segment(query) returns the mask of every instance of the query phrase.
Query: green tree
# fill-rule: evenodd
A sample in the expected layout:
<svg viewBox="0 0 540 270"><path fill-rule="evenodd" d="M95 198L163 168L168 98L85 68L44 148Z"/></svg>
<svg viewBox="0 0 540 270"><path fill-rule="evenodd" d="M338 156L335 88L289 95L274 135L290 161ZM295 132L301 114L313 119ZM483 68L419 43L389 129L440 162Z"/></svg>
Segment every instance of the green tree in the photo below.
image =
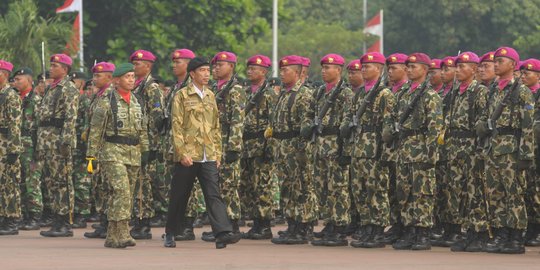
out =
<svg viewBox="0 0 540 270"><path fill-rule="evenodd" d="M10 3L6 13L0 17L0 54L0 58L5 59L13 63L17 67L28 66L37 72L41 71L41 42L45 40L46 46L45 58L48 58L53 51L54 53L63 51L71 33L71 24L60 21L58 17L46 19L38 15L38 9L34 0L20 0Z"/></svg>

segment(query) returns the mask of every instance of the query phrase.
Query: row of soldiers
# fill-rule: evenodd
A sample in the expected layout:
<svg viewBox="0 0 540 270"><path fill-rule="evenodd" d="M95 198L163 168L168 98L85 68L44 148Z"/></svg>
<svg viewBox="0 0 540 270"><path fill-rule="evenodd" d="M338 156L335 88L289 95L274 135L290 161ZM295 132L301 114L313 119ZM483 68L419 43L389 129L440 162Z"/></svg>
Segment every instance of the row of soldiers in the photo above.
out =
<svg viewBox="0 0 540 270"><path fill-rule="evenodd" d="M530 59L521 63L517 52L511 48L503 47L479 57L471 51L437 61L422 53L407 55L397 53L386 57L378 53L368 53L346 65L345 60L337 54L328 54L320 60L323 85L317 88L308 82L309 59L293 55L284 57L279 61L281 85L277 87L268 79L271 63L267 56L255 55L247 60L248 85L244 86L235 75L236 55L229 52L218 53L212 60L212 73L216 82L213 88L220 113L224 157L220 168L221 190L235 234L239 232L239 221L245 215L254 220L253 227L242 237L250 239L271 239L274 244L304 244L310 242L317 246L348 246L347 236L352 234L351 246L369 248L383 247L391 243L395 249L425 250L434 245L451 247L452 251L481 251L511 253L523 253L523 244L540 245L539 215L533 131L540 65L537 60ZM4 148L2 209L3 223L0 235L16 232L15 218L19 217L15 180L19 161L32 166L22 166L23 186L36 188L42 178L46 184L47 202L56 219L50 230L41 233L45 236L72 236L70 216L76 210L73 173L86 171L84 159L131 164L136 157L102 153L88 141L87 152L77 153L76 144L85 146L93 113L92 99L105 95L110 91L115 66L105 62L96 64L92 70L97 93L91 93L86 109L81 110L83 97L67 77L72 63L66 55L54 55L51 59L50 77L52 81L40 102L38 92L16 84L28 69L16 71L14 85L20 95L19 100L1 104L6 109L5 136L11 148ZM150 51L138 50L129 57L137 80L132 91L140 104L149 143L147 151L141 151L141 170L132 193L135 222L130 235L136 239L151 239L150 218L166 213L168 188L172 174L174 148L170 142L171 101L176 92L188 85L187 66L194 53L186 49L174 51L170 59L178 83L165 94L150 74L156 58ZM102 225L87 237L106 237L109 186L101 172L93 176L96 210L102 214ZM277 207L287 219L287 229L274 238L269 226ZM183 230L175 240L192 240L195 211L188 211ZM16 93L6 82L13 67L7 62L1 62L6 101L15 100ZM323 231L314 234L313 225L321 217L325 223ZM272 203L276 184L280 187L280 202L278 207ZM203 232L203 241L215 241L215 235ZM195 206L198 198L196 190L191 197L190 205ZM344 67L348 73L348 83L341 77ZM76 134L77 116L83 128ZM31 221L40 214L27 211Z"/></svg>

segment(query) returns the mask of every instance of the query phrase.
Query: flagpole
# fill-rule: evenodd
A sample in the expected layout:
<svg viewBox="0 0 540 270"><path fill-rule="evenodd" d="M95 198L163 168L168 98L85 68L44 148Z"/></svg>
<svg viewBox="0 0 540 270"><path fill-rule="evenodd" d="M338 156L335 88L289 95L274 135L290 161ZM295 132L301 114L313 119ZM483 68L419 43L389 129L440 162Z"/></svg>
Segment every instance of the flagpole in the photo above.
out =
<svg viewBox="0 0 540 270"><path fill-rule="evenodd" d="M83 0L79 0L81 1L81 6L79 14L79 42L80 40L79 49L80 67L80 71L83 72L84 72L84 52L83 29Z"/></svg>
<svg viewBox="0 0 540 270"><path fill-rule="evenodd" d="M277 77L278 75L278 0L273 0L273 18L272 23L273 21L272 33L273 37L272 52L272 63L273 77Z"/></svg>
<svg viewBox="0 0 540 270"><path fill-rule="evenodd" d="M367 0L363 0L363 26L365 30L367 19ZM366 52L366 48L365 35L364 33L363 50L363 54L367 53Z"/></svg>
<svg viewBox="0 0 540 270"><path fill-rule="evenodd" d="M381 27L381 31L380 44L381 54L385 55L384 54L384 24L383 9L380 10Z"/></svg>

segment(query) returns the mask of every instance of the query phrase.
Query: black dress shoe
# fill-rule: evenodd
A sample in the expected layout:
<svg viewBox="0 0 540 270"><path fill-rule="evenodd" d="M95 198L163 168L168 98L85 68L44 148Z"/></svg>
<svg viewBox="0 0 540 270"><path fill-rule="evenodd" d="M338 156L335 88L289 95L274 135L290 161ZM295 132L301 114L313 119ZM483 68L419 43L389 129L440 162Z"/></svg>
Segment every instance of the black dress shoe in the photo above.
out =
<svg viewBox="0 0 540 270"><path fill-rule="evenodd" d="M228 243L229 244L234 244L238 242L241 238L240 234L235 233L231 232L223 232L217 235L219 236L216 239L216 249L221 249L226 247Z"/></svg>
<svg viewBox="0 0 540 270"><path fill-rule="evenodd" d="M184 228L182 232L181 233L174 236L175 241L190 241L195 240L195 235L192 228Z"/></svg>
<svg viewBox="0 0 540 270"><path fill-rule="evenodd" d="M165 234L164 239L164 247L170 248L174 248L176 247L176 243L173 234Z"/></svg>

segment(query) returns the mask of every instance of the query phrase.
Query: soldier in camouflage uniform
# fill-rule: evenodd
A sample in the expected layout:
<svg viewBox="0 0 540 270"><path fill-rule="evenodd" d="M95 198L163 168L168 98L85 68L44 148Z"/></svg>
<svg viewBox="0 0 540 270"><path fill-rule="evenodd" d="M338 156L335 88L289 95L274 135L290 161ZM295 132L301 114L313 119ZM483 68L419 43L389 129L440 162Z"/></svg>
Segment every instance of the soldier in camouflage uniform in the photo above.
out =
<svg viewBox="0 0 540 270"><path fill-rule="evenodd" d="M456 78L459 82L459 88L457 85L449 94L450 103L444 105L445 115L445 134L440 134L439 144L447 146L447 150L449 171L446 177L445 196L446 202L444 214L445 233L438 243L441 246L451 246L451 251L462 251L475 252L482 251L488 236L487 211L485 197L485 180L483 176L484 164L474 129L478 121L486 121L484 112L487 108L487 88L474 79L480 57L471 52L464 52L454 59L456 66ZM462 239L461 232L462 228L466 228L467 234Z"/></svg>
<svg viewBox="0 0 540 270"><path fill-rule="evenodd" d="M534 108L534 101L530 90L520 83L513 76L514 67L519 63L519 55L514 49L507 47L501 47L495 53L495 72L499 77L495 90L491 92L486 113L488 122L482 121L477 124L477 130L478 136L486 139L489 146L485 148L486 160L486 179L488 203L489 208L488 217L494 237L487 242L485 250L489 252L502 253L525 253L522 233L527 226L527 215L525 207L526 180L524 171L531 167L534 156L533 120ZM502 113L498 119L491 119L495 110L502 109ZM518 86L512 91L515 82Z"/></svg>
<svg viewBox="0 0 540 270"><path fill-rule="evenodd" d="M346 105L345 118L341 126L343 137L351 137L347 142L353 145L347 147L349 151L348 155L352 157L351 175L353 198L360 215L362 232L357 241L350 242L352 247L381 248L385 246L384 235L384 228L389 225L390 209L388 194L389 179L388 172L388 167L381 165L381 158L387 146L382 136L383 132L391 134L395 120L394 115L395 98L390 89L386 88L380 76L383 71L386 59L382 54L374 52L363 55L360 59L362 67L362 73L364 80L364 86L357 92L352 100ZM362 106L366 109L359 119L357 113Z"/></svg>
<svg viewBox="0 0 540 270"><path fill-rule="evenodd" d="M529 88L533 96L535 104L534 123L535 146L534 147L535 154L534 165L530 169L526 171L527 183L526 203L528 219L527 231L525 237L525 245L530 246L540 246L540 181L539 177L540 173L540 148L538 142L540 142L540 91L537 90L540 88L540 61L536 59L528 59L521 65L521 70L523 74L522 80L524 85Z"/></svg>
<svg viewBox="0 0 540 270"><path fill-rule="evenodd" d="M21 206L24 217L24 221L18 228L22 230L36 230L40 229L39 222L43 209L41 186L41 172L35 169L37 168L35 157L35 144L37 137L37 128L34 113L41 100L41 96L33 89L32 70L28 68L21 68L14 73L15 88L17 89L22 100L21 139L23 150L20 156L21 170Z"/></svg>
<svg viewBox="0 0 540 270"><path fill-rule="evenodd" d="M284 213L288 223L287 231L279 236L272 239L273 244L307 244L312 232L312 224L317 218L317 203L312 181L312 176L309 172L309 146L313 128L313 120L315 115L313 106L314 102L312 91L304 86L300 79L302 66L302 57L291 55L280 59L280 74L284 87L277 101L272 118L272 136L276 141L276 150L274 157L273 169L282 180L281 195Z"/></svg>
<svg viewBox="0 0 540 270"><path fill-rule="evenodd" d="M20 136L21 116L21 99L16 90L9 85L8 80L13 68L12 64L4 60L0 60L0 158L0 235L13 235L18 234L17 220L21 217L20 178L20 174L21 168L18 156L22 153Z"/></svg>
<svg viewBox="0 0 540 270"><path fill-rule="evenodd" d="M428 55L421 53L414 53L409 56L406 62L408 75L411 81L411 87L403 92L398 99L398 114L400 120L397 127L399 139L398 147L397 180L396 194L401 210L401 221L405 227L405 231L401 238L393 244L394 249L426 250L431 248L429 237L429 230L433 225L433 216L435 180L435 165L437 158L437 145L436 140L438 133L442 126L441 98L431 89L426 78L431 61ZM412 111L406 112L410 107Z"/></svg>
<svg viewBox="0 0 540 270"><path fill-rule="evenodd" d="M99 160L105 182L111 187L111 195L107 215L108 222L107 235L104 246L115 248L124 248L128 246L135 246L135 240L129 235L129 220L131 216L135 184L139 178L141 162L141 153L149 151L148 136L146 124L143 116L141 106L130 90L134 88L135 78L132 63L123 63L116 68L113 74L114 78L115 90L104 96L99 97L92 116L88 138L88 146L87 159L91 164L95 160Z"/></svg>
<svg viewBox="0 0 540 270"><path fill-rule="evenodd" d="M137 221L130 233L136 239L152 239L150 220L154 215L152 184L162 183L164 180L164 175L157 172L158 164L163 153L163 147L160 134L164 121L164 114L163 110L164 98L158 84L156 83L151 74L152 67L156 58L151 52L143 50L137 50L130 56L130 60L133 64L137 79L133 93L137 98L142 107L143 114L147 118L148 134L150 149L149 153L142 153L142 160L140 181L137 181L136 192L136 205L135 203Z"/></svg>
<svg viewBox="0 0 540 270"><path fill-rule="evenodd" d="M272 147L272 140L264 138L264 131L269 125L271 111L275 103L277 96L266 79L267 74L271 65L271 60L267 57L263 55L256 55L249 58L247 62L247 75L251 85L245 88L248 103L246 112L243 136L242 173L241 186L243 187L242 198L243 203L246 207L244 210L253 221L253 226L248 232L243 234L243 238L256 240L272 238L271 224L270 223L274 216L272 185L271 175Z"/></svg>
<svg viewBox="0 0 540 270"><path fill-rule="evenodd" d="M73 150L76 146L76 135L75 128L77 116L79 92L67 76L72 64L72 60L68 55L58 54L50 57L50 75L54 82L46 88L44 96L38 110L38 136L37 147L39 163L50 200L51 209L55 219L50 231L40 231L41 235L47 237L70 237L74 235L71 227L74 204L74 194L72 178L72 156Z"/></svg>
<svg viewBox="0 0 540 270"><path fill-rule="evenodd" d="M246 101L245 91L234 75L234 71L237 59L235 54L228 52L220 52L214 57L215 61L215 75L218 81L214 91L220 114L220 121L222 132L223 150L224 154L220 171L220 179L222 194L227 207L227 213L233 224L233 233L240 233L239 228L238 221L241 217L241 209L240 200L238 192L240 181L240 160L242 152L242 140L244 121L245 117L244 112ZM216 241L212 232L204 232L202 239L205 241Z"/></svg>
<svg viewBox="0 0 540 270"><path fill-rule="evenodd" d="M311 244L317 246L339 246L348 245L345 230L350 221L349 213L351 202L349 192L349 168L351 157L343 153L343 139L339 134L339 127L343 120L345 106L353 97L353 91L345 85L341 75L345 61L342 56L335 54L328 54L321 59L322 75L325 85L318 88L314 94L315 100L315 110L317 117L312 138L313 148L314 187L321 210L325 211L320 213L325 219L327 229L322 234L314 235L323 239L312 240ZM323 115L318 115L325 105L328 109Z"/></svg>

